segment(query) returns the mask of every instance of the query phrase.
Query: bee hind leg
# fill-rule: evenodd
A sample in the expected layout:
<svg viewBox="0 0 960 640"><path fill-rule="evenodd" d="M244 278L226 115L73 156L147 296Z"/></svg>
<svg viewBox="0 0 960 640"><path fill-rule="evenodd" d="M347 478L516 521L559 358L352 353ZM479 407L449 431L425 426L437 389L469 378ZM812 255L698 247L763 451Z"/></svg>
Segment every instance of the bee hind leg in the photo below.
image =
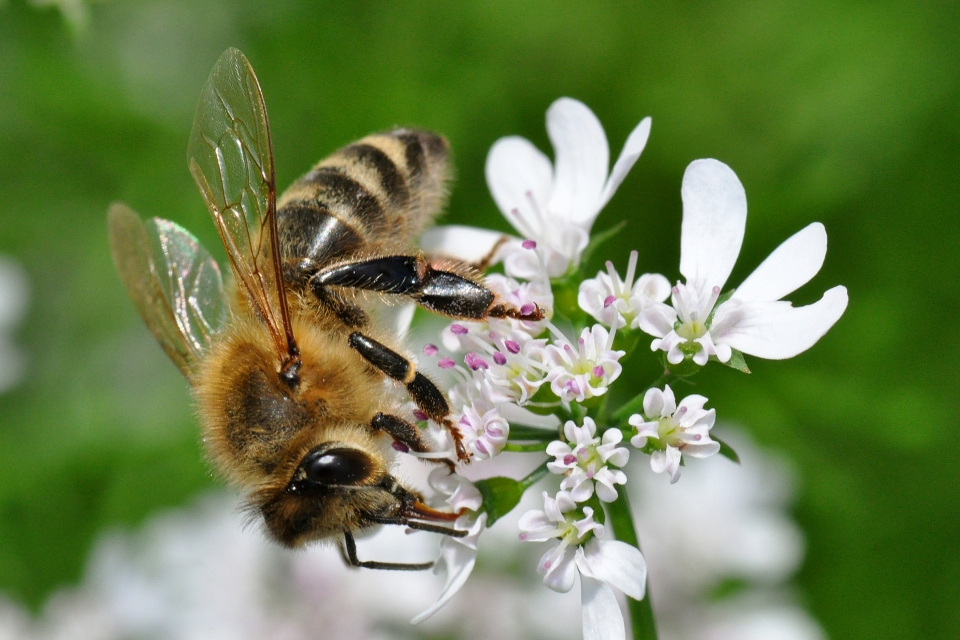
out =
<svg viewBox="0 0 960 640"><path fill-rule="evenodd" d="M431 380L418 371L410 360L375 340L359 332L353 332L348 339L348 344L373 366L389 377L404 384L409 394L420 410L436 422L443 425L450 433L454 441L458 459L465 462L469 460L469 455L463 443L462 436L459 430L450 418L450 408L445 396Z"/></svg>
<svg viewBox="0 0 960 640"><path fill-rule="evenodd" d="M451 260L429 260L422 255L406 256L401 255L377 258L338 265L317 273L311 279L311 288L339 286L383 293L408 296L424 308L449 317L467 320L480 320L490 317L535 321L544 318L543 310L533 304L531 309L517 309L500 300L495 293L485 286L471 266Z"/></svg>

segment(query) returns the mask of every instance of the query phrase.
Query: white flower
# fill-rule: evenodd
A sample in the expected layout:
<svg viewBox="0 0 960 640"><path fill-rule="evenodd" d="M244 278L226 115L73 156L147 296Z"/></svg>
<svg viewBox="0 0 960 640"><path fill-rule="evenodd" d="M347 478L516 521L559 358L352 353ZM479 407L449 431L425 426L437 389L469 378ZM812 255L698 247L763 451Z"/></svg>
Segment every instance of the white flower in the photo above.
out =
<svg viewBox="0 0 960 640"><path fill-rule="evenodd" d="M540 387L545 381L545 377L550 368L545 362L547 341L542 339L520 339L521 332L516 332L498 340L497 349L490 354L491 365L484 372L482 385L486 396L494 403L515 402L521 406L529 402Z"/></svg>
<svg viewBox="0 0 960 640"><path fill-rule="evenodd" d="M476 514L482 505L482 497L478 489L468 480L457 474L453 474L443 467L432 471L428 479L429 484L438 492L438 497L456 513L463 512L454 524L454 529L468 532L465 537L444 536L441 542L441 557L433 569L438 573L442 571L446 573L446 579L444 587L436 602L411 620L411 624L417 624L428 618L441 608L464 586L476 563L478 538L484 530L487 517L486 513Z"/></svg>
<svg viewBox="0 0 960 640"><path fill-rule="evenodd" d="M543 541L558 538L559 542L543 555L538 565L538 570L547 586L560 593L571 590L578 572L580 576L584 640L621 640L625 638L624 622L613 588L617 588L630 597L639 600L645 596L646 565L642 555L637 548L620 541L600 539L604 532L604 527L593 520L593 510L589 507L582 507L582 512L569 494L561 490L553 500L544 492L544 510L527 511L519 520L520 540Z"/></svg>
<svg viewBox="0 0 960 640"><path fill-rule="evenodd" d="M546 450L547 454L556 457L554 461L548 463L548 469L555 474L567 474L561 484L561 489L569 492L574 501L581 502L587 500L593 495L596 481L596 492L599 499L605 502L612 502L617 499L617 491L614 485L626 483L626 475L618 469L611 469L608 465L623 467L629 459L629 452L626 448L616 446L622 441L622 434L618 429L612 428L606 431L601 439L596 437L596 423L590 418L585 416L582 427L577 427L573 421L568 421L564 426L564 432L567 442L559 441L550 442Z"/></svg>
<svg viewBox="0 0 960 640"><path fill-rule="evenodd" d="M509 435L509 424L501 415L499 407L479 399L462 408L462 414L457 423L460 427L466 447L471 451L477 460L487 459L500 453L507 442Z"/></svg>
<svg viewBox="0 0 960 640"><path fill-rule="evenodd" d="M555 394L564 402L582 402L590 398L605 394L609 385L618 378L622 370L618 360L625 355L625 351L616 351L612 349L614 332L609 332L600 324L583 329L576 351L567 340L558 340L557 344L547 345L545 353L546 362L552 367L546 378Z"/></svg>
<svg viewBox="0 0 960 640"><path fill-rule="evenodd" d="M691 395L684 398L678 408L672 389L667 384L662 392L656 388L649 389L644 396L644 414L650 419L646 422L640 414L629 417L629 424L638 428L639 433L630 440L636 448L644 448L650 439L656 440L656 448L651 455L651 468L656 473L668 472L673 484L679 479L681 454L702 458L717 454L721 445L710 438L709 433L715 422L715 409L703 410L707 398L700 395Z"/></svg>
<svg viewBox="0 0 960 640"><path fill-rule="evenodd" d="M596 278L583 280L579 286L578 305L587 313L606 326L611 327L616 323L617 328L628 326L633 330L639 326L640 312L652 302L662 303L670 294L670 285L666 278L659 274L643 274L634 282L638 253L632 250L625 280L621 280L612 262L606 261L607 273L599 272Z"/></svg>
<svg viewBox="0 0 960 640"><path fill-rule="evenodd" d="M783 242L733 293L732 297L713 309L739 255L746 222L746 197L740 181L731 169L718 160L696 160L686 170L682 186L683 212L680 272L687 281L672 288L672 306L655 304L640 313L640 329L656 337L650 348L666 351L669 363L678 364L688 355L701 366L713 355L722 363L730 360L732 349L766 359L783 359L795 356L814 345L838 319L846 308L848 299L845 287L839 286L829 289L817 303L797 308L781 299L807 282L819 271L825 257L827 241L823 224L813 223Z"/></svg>
<svg viewBox="0 0 960 640"><path fill-rule="evenodd" d="M527 139L516 136L501 138L492 147L486 162L486 176L493 198L506 218L522 237L536 241L549 277L559 277L578 266L594 221L641 154L649 136L651 121L649 117L642 120L629 136L620 155L609 174L609 145L601 124L593 112L581 102L570 98L560 98L549 107L546 119L548 134L555 150L555 165ZM459 227L435 227L424 234L421 244L425 251L444 253L473 261L478 260L495 247L504 236L492 231ZM531 279L541 271L536 253L522 249L520 240L513 239L497 253L504 259L507 273L515 277Z"/></svg>

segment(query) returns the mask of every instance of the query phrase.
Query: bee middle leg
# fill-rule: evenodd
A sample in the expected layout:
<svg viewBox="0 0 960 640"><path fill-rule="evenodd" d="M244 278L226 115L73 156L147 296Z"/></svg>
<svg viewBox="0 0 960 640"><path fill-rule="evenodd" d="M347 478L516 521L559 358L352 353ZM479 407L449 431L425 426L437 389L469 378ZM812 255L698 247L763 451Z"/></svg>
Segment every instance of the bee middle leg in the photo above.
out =
<svg viewBox="0 0 960 640"><path fill-rule="evenodd" d="M458 459L464 461L469 460L469 455L463 443L461 433L450 418L450 408L445 396L431 380L416 370L415 366L410 360L381 343L356 330L348 337L348 344L373 366L389 377L404 384L410 396L421 410L429 417L446 428L453 438ZM384 419L383 424L389 423Z"/></svg>
<svg viewBox="0 0 960 640"><path fill-rule="evenodd" d="M317 273L311 279L311 286L315 291L330 286L344 287L383 293L408 296L424 308L453 318L468 320L480 320L490 317L535 321L544 318L543 310L537 307L526 313L503 302L472 273L469 266L447 260L432 261L421 255L399 255L364 260L338 265Z"/></svg>

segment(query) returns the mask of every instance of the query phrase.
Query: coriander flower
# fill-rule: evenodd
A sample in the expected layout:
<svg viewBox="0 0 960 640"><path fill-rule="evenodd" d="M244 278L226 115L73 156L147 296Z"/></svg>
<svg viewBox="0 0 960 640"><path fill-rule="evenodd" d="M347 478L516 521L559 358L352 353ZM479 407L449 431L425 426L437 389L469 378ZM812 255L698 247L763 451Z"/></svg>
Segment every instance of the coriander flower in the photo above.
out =
<svg viewBox="0 0 960 640"><path fill-rule="evenodd" d="M478 489L467 479L444 468L438 468L431 472L428 479L429 485L437 491L439 500L455 512L461 514L454 524L454 529L468 532L465 537L444 536L441 542L441 557L434 568L434 573L446 572L446 579L444 587L436 602L411 620L411 624L417 624L428 618L445 605L462 587L470 576L476 562L478 538L485 529L487 514L478 512L482 505L482 497Z"/></svg>
<svg viewBox="0 0 960 640"><path fill-rule="evenodd" d="M487 459L500 453L507 442L509 435L509 425L500 412L499 406L486 402L481 398L463 407L461 416L457 423L460 427L467 449L472 452L477 460Z"/></svg>
<svg viewBox="0 0 960 640"><path fill-rule="evenodd" d="M687 279L672 289L672 305L654 304L641 312L639 327L656 338L650 348L667 352L667 360L675 366L689 356L702 367L712 355L724 363L730 360L733 350L767 359L783 359L795 356L809 348L827 332L845 311L848 299L845 287L838 286L828 290L818 302L797 309L781 299L807 282L819 271L825 257L827 240L823 224L813 223L786 240L720 305L718 299L739 255L745 228L747 208L742 184L730 167L716 160L709 159L692 162L685 172L682 188L683 212L680 273Z"/></svg>
<svg viewBox="0 0 960 640"><path fill-rule="evenodd" d="M547 586L558 592L567 592L572 588L578 572L580 576L584 640L621 640L625 638L624 622L613 588L617 588L630 597L639 600L645 596L646 565L642 555L637 548L620 541L601 539L605 527L593 519L593 508L586 506L580 508L567 492L560 491L554 499L543 492L544 510L527 511L519 520L520 540L533 541L559 540L542 557L537 568Z"/></svg>
<svg viewBox="0 0 960 640"><path fill-rule="evenodd" d="M560 277L578 266L595 220L641 154L649 136L651 119L644 118L629 136L620 155L609 174L609 145L603 128L596 116L585 104L570 98L560 98L551 105L546 114L547 131L555 151L555 164L524 137L514 136L502 138L493 145L487 157L486 176L493 198L503 214L522 237L536 242L550 278ZM425 251L450 255L473 262L480 260L502 242L503 234L464 226L442 226L425 231L420 243ZM506 271L511 276L531 280L541 272L540 261L535 252L521 249L521 240L513 238L497 251L497 257L504 260Z"/></svg>
<svg viewBox="0 0 960 640"><path fill-rule="evenodd" d="M621 280L612 262L606 261L607 273L599 272L596 278L583 280L579 287L578 304L584 311L606 326L620 328L627 326L633 330L639 326L640 312L653 302L662 303L670 294L670 285L666 278L659 274L643 274L634 282L638 253L632 250L630 257L625 280Z"/></svg>
<svg viewBox="0 0 960 640"><path fill-rule="evenodd" d="M668 472L673 484L679 479L682 454L702 458L717 454L721 445L710 438L709 433L715 422L715 409L703 410L707 398L700 395L691 395L684 398L678 408L673 391L666 385L662 392L656 388L649 389L644 396L644 412L648 420L637 413L629 418L629 424L638 429L638 434L631 439L631 444L639 449L652 448L650 463L654 473Z"/></svg>
<svg viewBox="0 0 960 640"><path fill-rule="evenodd" d="M561 484L561 489L569 492L575 502L587 501L593 494L595 489L599 499L605 502L612 502L617 499L616 484L626 484L626 475L621 471L608 466L623 467L629 459L629 452L626 448L617 446L623 436L619 429L613 428L607 430L601 438L596 437L596 424L591 418L585 417L581 428L572 421L565 422L564 432L567 442L553 440L546 449L547 454L556 458L546 466L552 473L567 474Z"/></svg>
<svg viewBox="0 0 960 640"><path fill-rule="evenodd" d="M625 355L624 351L612 350L615 331L608 332L602 325L597 324L592 327L585 328L577 342L577 349L564 339L547 346L545 352L545 361L551 368L546 378L550 383L552 391L564 402L583 402L588 399L605 394L609 385L618 378L623 368L617 361Z"/></svg>

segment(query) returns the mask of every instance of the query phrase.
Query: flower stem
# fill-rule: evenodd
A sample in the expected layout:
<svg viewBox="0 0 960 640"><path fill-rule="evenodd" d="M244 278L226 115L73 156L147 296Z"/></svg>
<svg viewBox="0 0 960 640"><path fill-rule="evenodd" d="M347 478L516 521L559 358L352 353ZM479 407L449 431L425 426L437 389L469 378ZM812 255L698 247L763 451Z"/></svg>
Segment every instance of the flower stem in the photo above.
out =
<svg viewBox="0 0 960 640"><path fill-rule="evenodd" d="M503 448L503 451L518 452L535 452L544 451L547 447L549 443L547 442L523 443L524 444L519 443L507 442Z"/></svg>
<svg viewBox="0 0 960 640"><path fill-rule="evenodd" d="M518 481L524 491L545 476L548 472L547 463L548 465L549 460L544 462L524 478Z"/></svg>
<svg viewBox="0 0 960 640"><path fill-rule="evenodd" d="M612 526L616 539L639 548L639 543L632 517L626 488L620 488L617 500L607 505L609 521ZM644 599L639 601L627 598L630 614L633 640L657 640L656 624L652 608L648 581Z"/></svg>

